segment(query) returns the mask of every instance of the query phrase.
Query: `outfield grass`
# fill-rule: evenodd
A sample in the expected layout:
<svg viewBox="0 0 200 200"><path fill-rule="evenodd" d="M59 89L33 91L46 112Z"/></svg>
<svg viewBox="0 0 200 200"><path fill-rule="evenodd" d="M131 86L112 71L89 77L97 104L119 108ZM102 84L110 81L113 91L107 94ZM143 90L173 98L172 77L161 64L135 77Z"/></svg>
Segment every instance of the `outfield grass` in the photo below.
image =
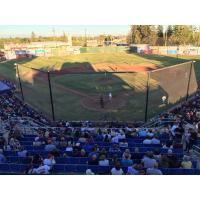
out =
<svg viewBox="0 0 200 200"><path fill-rule="evenodd" d="M120 120L124 121L139 120L143 120L144 116L146 95L146 89L147 73L137 73L133 74L129 73L125 74L119 74L113 73L109 74L99 73L90 75L86 74L82 75L64 75L55 77L51 77L52 83L52 87L56 119L81 120L101 120L105 119L110 120ZM87 67L89 65L101 63L125 64L141 66L150 64L154 64L159 68L165 67L191 60L196 60L195 71L196 79L200 81L200 58L196 56L196 57L183 56L178 59L175 57L163 56L147 55L141 56L133 54L123 53L100 53L96 54L88 54L72 55L61 57L40 58L19 60L17 62L23 66L31 67L46 70L54 69L59 70L69 67L75 67L79 65ZM50 117L51 113L47 77L42 77L38 74L28 69L20 67L22 84L25 95L25 100L30 104ZM82 100L87 96L98 98L100 94L107 95L111 91L114 97L121 98L122 102L124 98L128 99L125 105L111 111L101 110L94 111L82 105ZM160 102L160 98L162 95L166 95L166 91L159 87L158 81L152 79L151 82L150 100L149 111L149 118L156 114L173 105L170 104L162 106ZM17 61L13 60L0 63L0 75L14 81L16 80L16 73L14 63ZM129 94L128 98L123 95L128 92ZM65 88L76 91L73 93ZM169 82L169 84L175 84L170 82Z"/></svg>

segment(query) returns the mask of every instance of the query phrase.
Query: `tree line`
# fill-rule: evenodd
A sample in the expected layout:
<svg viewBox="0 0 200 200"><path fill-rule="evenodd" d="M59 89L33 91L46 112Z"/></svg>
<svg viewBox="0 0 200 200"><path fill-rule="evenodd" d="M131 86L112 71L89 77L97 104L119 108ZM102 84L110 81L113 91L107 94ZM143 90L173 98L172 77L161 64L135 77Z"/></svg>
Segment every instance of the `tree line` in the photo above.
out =
<svg viewBox="0 0 200 200"><path fill-rule="evenodd" d="M200 46L200 27L195 26L181 25L174 25L164 26L160 25L156 26L152 25L132 25L128 34L127 35L127 44L146 44L163 46L164 45L189 45ZM3 49L5 43L10 43L8 42L17 43L43 42L50 41L60 41L67 42L68 38L64 31L62 36L42 36L36 35L33 31L29 37L18 37L0 38L0 49ZM94 36L72 36L72 44L75 46L87 46L87 40L97 40L101 43L105 41L111 41L116 38L121 36L104 35Z"/></svg>
<svg viewBox="0 0 200 200"><path fill-rule="evenodd" d="M199 46L200 44L200 32L199 27L195 26L181 25L172 25L166 26L158 25L160 26L148 25L133 25L130 27L130 31L127 38L127 42L130 44L146 44L163 46L164 45L190 45Z"/></svg>
<svg viewBox="0 0 200 200"><path fill-rule="evenodd" d="M48 37L36 35L34 32L32 32L29 37L14 37L4 38L0 38L0 49L3 49L5 43L18 43L18 44L34 42L40 42L55 41L68 42L68 38L64 31L62 36L48 36ZM103 35L93 36L87 35L89 36L72 36L72 45L77 46L87 46L87 40L97 40L100 42L98 43L103 43L105 41L111 41L114 39L118 38L118 36L107 35Z"/></svg>

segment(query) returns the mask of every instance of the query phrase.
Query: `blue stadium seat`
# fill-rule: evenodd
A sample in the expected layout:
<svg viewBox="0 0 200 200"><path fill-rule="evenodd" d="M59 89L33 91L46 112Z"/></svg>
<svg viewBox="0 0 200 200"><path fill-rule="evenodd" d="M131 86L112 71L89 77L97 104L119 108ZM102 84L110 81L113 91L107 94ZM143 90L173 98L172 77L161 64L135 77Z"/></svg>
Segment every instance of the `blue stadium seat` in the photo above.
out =
<svg viewBox="0 0 200 200"><path fill-rule="evenodd" d="M99 166L98 169L98 174L105 174L105 175L109 174L111 169L110 170L110 166Z"/></svg>
<svg viewBox="0 0 200 200"><path fill-rule="evenodd" d="M200 175L200 169L195 169L195 175Z"/></svg>
<svg viewBox="0 0 200 200"><path fill-rule="evenodd" d="M0 173L1 173L4 172L2 173L10 172L10 168L9 164L0 164Z"/></svg>
<svg viewBox="0 0 200 200"><path fill-rule="evenodd" d="M74 165L68 164L63 166L65 167L65 173L69 174L67 173L73 173L77 172L77 168L75 167L78 165Z"/></svg>
<svg viewBox="0 0 200 200"><path fill-rule="evenodd" d="M77 173L81 174L85 174L86 170L88 169L88 165L84 165L80 164L82 165L77 165L76 169L77 171Z"/></svg>
<svg viewBox="0 0 200 200"><path fill-rule="evenodd" d="M55 166L54 164L53 173L58 174L58 173L63 174L65 173L65 166L62 164L56 164Z"/></svg>

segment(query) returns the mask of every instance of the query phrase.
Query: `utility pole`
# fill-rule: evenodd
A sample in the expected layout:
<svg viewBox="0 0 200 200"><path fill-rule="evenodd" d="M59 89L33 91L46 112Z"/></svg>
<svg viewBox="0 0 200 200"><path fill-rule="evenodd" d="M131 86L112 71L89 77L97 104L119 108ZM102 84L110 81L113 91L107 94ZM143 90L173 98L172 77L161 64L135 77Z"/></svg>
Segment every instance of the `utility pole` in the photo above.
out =
<svg viewBox="0 0 200 200"><path fill-rule="evenodd" d="M87 46L87 37L86 39L87 35L87 29L85 27L85 46Z"/></svg>

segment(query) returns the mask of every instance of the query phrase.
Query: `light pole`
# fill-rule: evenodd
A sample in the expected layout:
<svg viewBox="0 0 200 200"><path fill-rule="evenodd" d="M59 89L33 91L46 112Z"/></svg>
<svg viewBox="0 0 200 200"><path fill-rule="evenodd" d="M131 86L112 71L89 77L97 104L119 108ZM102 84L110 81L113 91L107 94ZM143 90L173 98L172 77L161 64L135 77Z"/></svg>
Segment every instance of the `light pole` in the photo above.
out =
<svg viewBox="0 0 200 200"><path fill-rule="evenodd" d="M17 63L13 64L17 67L16 68L19 84L20 86L21 96L22 94L22 99L24 102L24 96L22 87L20 75L19 70L18 64Z"/></svg>

